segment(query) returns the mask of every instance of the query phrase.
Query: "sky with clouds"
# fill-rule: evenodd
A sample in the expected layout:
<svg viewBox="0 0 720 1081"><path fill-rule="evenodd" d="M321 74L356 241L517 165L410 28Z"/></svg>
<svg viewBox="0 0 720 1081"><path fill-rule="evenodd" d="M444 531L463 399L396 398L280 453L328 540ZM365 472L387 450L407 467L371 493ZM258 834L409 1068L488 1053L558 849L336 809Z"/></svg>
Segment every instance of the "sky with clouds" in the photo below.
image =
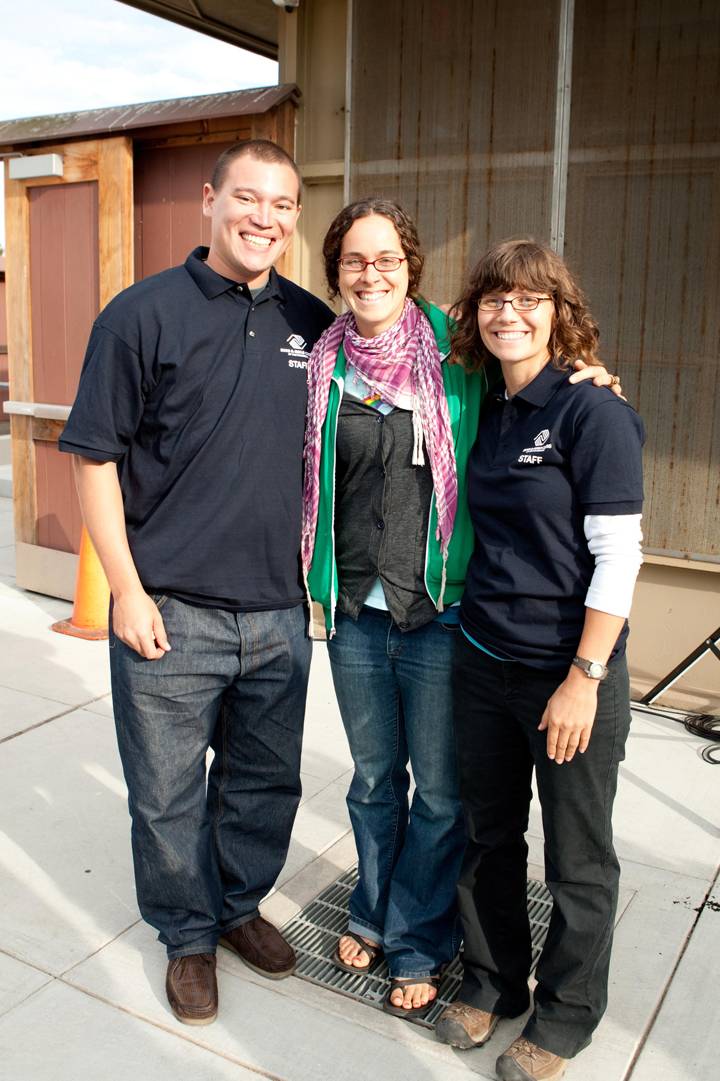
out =
<svg viewBox="0 0 720 1081"><path fill-rule="evenodd" d="M116 0L34 0L20 5L17 0L0 0L0 120L270 85L277 83L277 64L253 54L136 10ZM0 212L0 243L4 243L4 220Z"/></svg>

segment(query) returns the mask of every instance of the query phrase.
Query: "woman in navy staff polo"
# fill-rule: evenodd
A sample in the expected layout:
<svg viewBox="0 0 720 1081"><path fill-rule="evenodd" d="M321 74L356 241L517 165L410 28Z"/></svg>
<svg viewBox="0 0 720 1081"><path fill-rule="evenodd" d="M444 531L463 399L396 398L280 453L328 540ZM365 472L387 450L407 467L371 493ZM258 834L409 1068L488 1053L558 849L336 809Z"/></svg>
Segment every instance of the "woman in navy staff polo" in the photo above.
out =
<svg viewBox="0 0 720 1081"><path fill-rule="evenodd" d="M611 813L630 717L625 643L634 582L640 565L643 426L634 410L610 391L568 382L567 373L577 358L597 364L598 329L569 270L556 253L527 239L496 244L479 262L458 305L454 349L472 371L500 364L502 379L487 395L469 465L468 498L476 538L460 612L461 629L453 677L456 734L461 794L469 840L458 888L464 935L464 979L458 1000L444 1012L436 1028L439 1039L459 1047L476 1046L488 1040L500 1018L521 1015L530 1004L531 939L526 905L527 831L533 768L536 775L545 835L545 877L555 905L538 968L533 1010L521 1034L497 1060L497 1075L506 1081L560 1078L568 1061L586 1046L604 1011L619 872L612 841Z"/></svg>

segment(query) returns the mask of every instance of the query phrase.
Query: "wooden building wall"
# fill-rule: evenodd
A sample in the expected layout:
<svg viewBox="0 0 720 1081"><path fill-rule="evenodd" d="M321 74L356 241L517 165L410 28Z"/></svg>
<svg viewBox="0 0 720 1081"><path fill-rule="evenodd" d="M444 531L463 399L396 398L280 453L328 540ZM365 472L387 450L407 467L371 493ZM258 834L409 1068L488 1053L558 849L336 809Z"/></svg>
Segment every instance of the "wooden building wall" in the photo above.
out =
<svg viewBox="0 0 720 1081"><path fill-rule="evenodd" d="M302 87L296 122L295 156L303 178L303 208L292 250L289 276L316 295L328 301L322 256L322 242L329 224L345 203L345 141L347 116L346 87L348 72L348 60L346 47L348 0L305 0L293 15L280 14L279 25L280 45L280 78L282 83L296 83ZM339 311L341 306L339 301L328 302ZM376 117L383 111L376 103L374 111Z"/></svg>
<svg viewBox="0 0 720 1081"><path fill-rule="evenodd" d="M0 384L7 384L9 380L7 346L7 325L5 272L3 268L0 272ZM2 411L2 406L9 396L7 387L0 385L0 435L5 434L9 431L9 420Z"/></svg>
<svg viewBox="0 0 720 1081"><path fill-rule="evenodd" d="M3 270L0 274L0 350L7 348L7 319L5 293L6 292L5 279L5 274Z"/></svg>
<svg viewBox="0 0 720 1081"><path fill-rule="evenodd" d="M409 5L399 0L368 0L354 7L350 154L352 198L375 194L397 199L415 216L428 257L423 289L433 300L453 302L470 267L490 243L512 235L531 235L560 249L580 276L601 329L601 354L610 367L620 372L627 395L644 417L647 426L645 544L653 555L720 563L720 308L716 299L720 290L720 5L696 0L636 0L574 0L574 25L561 25L561 5L539 5L528 0L502 7L489 0ZM387 64L389 40L396 63Z"/></svg>
<svg viewBox="0 0 720 1081"><path fill-rule="evenodd" d="M40 402L71 405L75 395L88 336L99 307L98 220L98 186L95 180L64 186L38 186L29 190L30 296L43 299L31 307L35 399ZM37 539L39 545L59 551L78 552L82 521L76 497L70 457L58 452L56 445L57 425L46 425L44 432L37 427L35 448Z"/></svg>
<svg viewBox="0 0 720 1081"><path fill-rule="evenodd" d="M134 160L134 217L135 279L139 280L171 266L183 263L191 249L200 244L209 245L211 221L202 214L201 192L204 182L210 177L215 159L230 143L214 143L185 146L157 147L136 146Z"/></svg>

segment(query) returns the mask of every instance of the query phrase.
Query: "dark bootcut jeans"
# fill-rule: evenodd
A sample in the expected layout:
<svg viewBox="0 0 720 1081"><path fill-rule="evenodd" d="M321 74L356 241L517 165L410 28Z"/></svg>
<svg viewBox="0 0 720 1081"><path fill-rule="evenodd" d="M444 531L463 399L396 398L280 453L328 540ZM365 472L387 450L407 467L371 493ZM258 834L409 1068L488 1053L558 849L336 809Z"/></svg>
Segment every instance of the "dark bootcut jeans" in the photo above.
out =
<svg viewBox="0 0 720 1081"><path fill-rule="evenodd" d="M428 978L456 955L460 942L456 887L465 841L462 811L458 796L452 720L451 681L453 651L460 629L435 622L403 634L387 612L363 608L357 622L339 612L336 635L328 644L334 684L355 767L347 801L359 858L359 882L350 900L350 931L382 943L392 977ZM409 807L410 762L416 787Z"/></svg>
<svg viewBox="0 0 720 1081"><path fill-rule="evenodd" d="M609 964L618 891L619 867L612 843L612 808L630 720L628 675L625 658L611 663L608 678L600 684L597 713L587 751L560 765L548 759L545 732L536 731L547 701L565 675L492 659L463 639L458 645L454 675L455 722L461 793L468 834L468 845L460 878L459 899L464 932L464 980L458 997L467 1004L508 1017L524 1013L530 1002L528 979L531 966L531 939L526 904L527 848L524 836L528 826L532 772L535 768L545 836L545 878L554 902L547 938L538 964L534 1008L522 1034L541 1048L568 1059L586 1047L606 1008Z"/></svg>
<svg viewBox="0 0 720 1081"><path fill-rule="evenodd" d="M156 597L172 649L160 661L147 661L111 634L110 651L113 701L119 748L129 793L137 897L142 917L157 929L170 957L215 952L218 936L258 915L258 904L273 885L285 861L300 793L300 751L311 651L304 608L246 613L195 607L171 597ZM206 754L210 746L215 751L206 786Z"/></svg>

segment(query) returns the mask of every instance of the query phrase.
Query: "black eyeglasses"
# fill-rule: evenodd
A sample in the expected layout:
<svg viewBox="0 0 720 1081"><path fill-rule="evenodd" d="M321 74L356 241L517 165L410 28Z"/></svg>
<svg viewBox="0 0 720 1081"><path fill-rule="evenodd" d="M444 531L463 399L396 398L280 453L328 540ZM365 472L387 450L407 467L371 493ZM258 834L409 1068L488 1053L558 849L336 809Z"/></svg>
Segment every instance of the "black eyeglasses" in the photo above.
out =
<svg viewBox="0 0 720 1081"><path fill-rule="evenodd" d="M504 308L505 304L510 304L515 311L524 312L535 310L542 301L552 300L552 297L539 297L527 295L521 295L510 299L503 300L498 297L481 297L477 303L480 310L487 312L501 312Z"/></svg>
<svg viewBox="0 0 720 1081"><path fill-rule="evenodd" d="M368 266L373 266L379 272L389 272L397 270L406 259L396 256L386 255L373 260L365 260L357 256L344 257L339 259L338 263L339 269L349 272L364 272Z"/></svg>

